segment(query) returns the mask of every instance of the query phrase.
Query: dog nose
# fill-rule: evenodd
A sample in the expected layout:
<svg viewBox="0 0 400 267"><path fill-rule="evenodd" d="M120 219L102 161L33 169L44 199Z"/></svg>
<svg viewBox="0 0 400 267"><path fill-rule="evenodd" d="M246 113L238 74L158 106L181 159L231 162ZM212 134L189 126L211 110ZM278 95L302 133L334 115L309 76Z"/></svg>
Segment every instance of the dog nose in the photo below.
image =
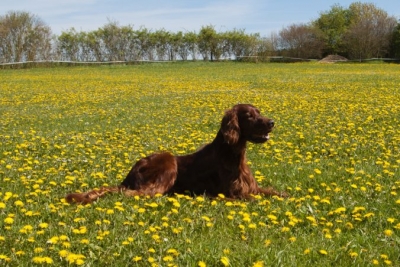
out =
<svg viewBox="0 0 400 267"><path fill-rule="evenodd" d="M268 124L270 127L274 127L275 123L273 120L270 120L268 123Z"/></svg>

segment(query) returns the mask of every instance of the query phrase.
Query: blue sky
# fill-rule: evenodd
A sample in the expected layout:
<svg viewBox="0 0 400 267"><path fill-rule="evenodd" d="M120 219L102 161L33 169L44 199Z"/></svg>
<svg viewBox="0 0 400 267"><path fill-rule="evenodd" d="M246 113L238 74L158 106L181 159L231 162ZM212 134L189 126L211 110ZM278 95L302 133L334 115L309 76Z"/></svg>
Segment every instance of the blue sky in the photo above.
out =
<svg viewBox="0 0 400 267"><path fill-rule="evenodd" d="M95 30L101 27L109 21L117 21L121 25L131 25L135 28L142 26L152 30L163 29L174 32L181 31L198 31L202 26L213 25L217 31L223 31L236 29L245 29L247 33L259 33L263 36L268 36L273 32L278 32L284 27L294 23L306 23L319 17L320 12L329 10L331 6L337 3L344 7L348 7L354 1L328 0L291 0L224 0L198 0L194 1L188 0L146 0L142 1L134 0L12 0L8 1L2 0L0 4L0 16L11 10L26 11L37 15L51 27L54 33L58 34L73 27L78 30L87 31ZM361 2L372 3L400 20L400 0L376 0L374 1L359 1Z"/></svg>

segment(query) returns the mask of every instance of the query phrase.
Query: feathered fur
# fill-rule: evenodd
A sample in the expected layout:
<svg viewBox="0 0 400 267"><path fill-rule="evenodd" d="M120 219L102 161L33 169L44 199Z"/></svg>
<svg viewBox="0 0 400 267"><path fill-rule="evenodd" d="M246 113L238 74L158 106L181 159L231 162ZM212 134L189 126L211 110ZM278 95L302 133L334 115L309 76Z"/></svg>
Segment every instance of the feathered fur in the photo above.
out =
<svg viewBox="0 0 400 267"><path fill-rule="evenodd" d="M279 192L271 188L260 188L253 176L246 160L246 145L248 141L255 143L263 143L267 141L274 126L273 120L263 117L255 106L245 104L238 104L226 112L222 120L220 129L213 141L192 154L181 156L175 156L167 152L153 154L138 161L132 168L122 183L118 186L102 188L83 193L73 193L66 196L66 201L87 204L109 193L121 192L128 196L143 195L186 193L198 195L205 194L212 197L222 193L229 198L249 198L256 194L287 196L286 192Z"/></svg>

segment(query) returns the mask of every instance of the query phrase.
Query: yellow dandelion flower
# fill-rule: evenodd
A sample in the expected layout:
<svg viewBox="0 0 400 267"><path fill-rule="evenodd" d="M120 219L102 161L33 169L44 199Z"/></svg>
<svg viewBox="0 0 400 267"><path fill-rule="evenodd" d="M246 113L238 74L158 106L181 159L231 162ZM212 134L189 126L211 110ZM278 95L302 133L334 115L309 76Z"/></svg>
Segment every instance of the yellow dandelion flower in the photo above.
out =
<svg viewBox="0 0 400 267"><path fill-rule="evenodd" d="M0 254L0 263L2 259L3 260L7 262L12 261L10 260L12 259L7 256L3 254Z"/></svg>
<svg viewBox="0 0 400 267"><path fill-rule="evenodd" d="M163 257L163 261L166 262L170 262L174 260L173 257L168 255L168 256Z"/></svg>
<svg viewBox="0 0 400 267"><path fill-rule="evenodd" d="M136 256L132 259L134 262L138 262L142 260L142 257L138 256Z"/></svg>
<svg viewBox="0 0 400 267"><path fill-rule="evenodd" d="M389 223L393 223L397 220L394 218L389 218L387 220Z"/></svg>
<svg viewBox="0 0 400 267"><path fill-rule="evenodd" d="M82 244L88 244L91 242L87 239L81 239L80 242Z"/></svg>
<svg viewBox="0 0 400 267"><path fill-rule="evenodd" d="M40 247L36 247L38 248L34 248L34 253L40 253L44 251L44 249Z"/></svg>
<svg viewBox="0 0 400 267"><path fill-rule="evenodd" d="M281 232L289 232L290 230L290 228L288 227L282 227L281 230Z"/></svg>
<svg viewBox="0 0 400 267"><path fill-rule="evenodd" d="M6 224L10 224L8 225L13 224L14 220L13 218L9 217L8 217L4 219L4 223Z"/></svg>
<svg viewBox="0 0 400 267"><path fill-rule="evenodd" d="M262 261L258 261L252 264L254 265L251 266L256 267L263 267L264 266L264 262Z"/></svg>
<svg viewBox="0 0 400 267"><path fill-rule="evenodd" d="M320 253L318 254L324 255L328 255L328 252L325 250L322 249L318 251Z"/></svg>
<svg viewBox="0 0 400 267"><path fill-rule="evenodd" d="M224 266L229 266L230 265L230 261L229 258L224 256L224 257L221 258L220 261Z"/></svg>
<svg viewBox="0 0 400 267"><path fill-rule="evenodd" d="M76 258L75 264L79 266L84 264L85 263L83 259L79 258L77 260Z"/></svg>
<svg viewBox="0 0 400 267"><path fill-rule="evenodd" d="M107 209L106 214L114 214L114 210L112 209Z"/></svg>
<svg viewBox="0 0 400 267"><path fill-rule="evenodd" d="M48 223L40 223L39 226L39 228L46 229L44 228L48 228L49 224L48 226Z"/></svg>
<svg viewBox="0 0 400 267"><path fill-rule="evenodd" d="M20 250L18 251L17 251L14 253L18 256L25 255L25 252Z"/></svg>
<svg viewBox="0 0 400 267"><path fill-rule="evenodd" d="M389 237L393 235L393 231L389 229L385 229L387 230L384 230L384 235L388 237Z"/></svg>
<svg viewBox="0 0 400 267"><path fill-rule="evenodd" d="M379 265L379 261L375 259L373 261L372 259L372 264L375 265Z"/></svg>
<svg viewBox="0 0 400 267"><path fill-rule="evenodd" d="M349 255L351 258L355 258L358 257L358 253L356 252L350 252Z"/></svg>
<svg viewBox="0 0 400 267"><path fill-rule="evenodd" d="M59 256L63 258L67 257L69 253L67 250L62 250L60 251L59 252Z"/></svg>

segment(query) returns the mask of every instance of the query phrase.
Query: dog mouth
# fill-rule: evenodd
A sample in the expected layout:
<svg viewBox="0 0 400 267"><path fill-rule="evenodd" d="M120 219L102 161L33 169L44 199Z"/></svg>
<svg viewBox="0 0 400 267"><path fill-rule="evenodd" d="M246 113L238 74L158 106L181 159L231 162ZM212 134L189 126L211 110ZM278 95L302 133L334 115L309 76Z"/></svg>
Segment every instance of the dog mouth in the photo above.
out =
<svg viewBox="0 0 400 267"><path fill-rule="evenodd" d="M269 140L270 138L269 131L268 133L260 134L254 134L251 136L251 140L249 141L256 143L263 143Z"/></svg>

